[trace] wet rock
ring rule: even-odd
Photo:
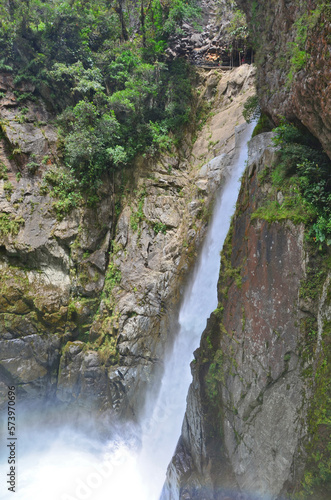
[[[60,354],[60,339],[56,336],[46,335],[42,337],[38,335],[28,335],[20,339],[4,340],[0,341],[0,368],[1,380],[7,385],[14,385],[18,387],[18,391],[21,398],[29,396],[29,399],[50,397],[54,396],[57,380],[57,370]]]
[[[193,379],[187,398],[187,408],[178,447],[168,469],[163,498],[171,500],[186,498],[218,498],[218,493],[227,489],[236,491],[234,498],[249,498],[245,492],[255,490],[258,498],[266,496],[275,499],[295,487],[303,470],[300,458],[307,427],[307,402],[312,396],[305,373],[307,366],[301,357],[307,337],[302,327],[308,312],[310,317],[316,316],[326,300],[327,281],[319,304],[311,299],[309,310],[300,297],[301,286],[306,277],[306,262],[308,257],[304,246],[303,227],[289,222],[267,224],[263,219],[251,221],[251,214],[265,201],[265,195],[261,190],[258,175],[267,165],[271,165],[275,154],[273,147],[267,147],[273,134],[263,134],[251,140],[248,164],[243,180],[234,220],[222,252],[220,279],[218,284],[219,306],[208,322],[192,366]],[[323,318],[331,314],[329,304],[323,311]],[[325,327],[320,320],[321,333]],[[315,350],[315,363],[319,355]]]

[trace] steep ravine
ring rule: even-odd
[[[168,471],[162,499],[200,499],[251,498],[250,493],[273,499],[302,492],[300,498],[329,499],[329,491],[327,470],[329,461],[328,428],[321,414],[328,415],[329,405],[330,320],[331,316],[329,251],[319,251],[306,242],[303,225],[294,225],[291,221],[269,223],[260,218],[252,218],[252,214],[263,204],[272,186],[264,182],[262,172],[274,162],[275,153],[271,143],[271,134],[262,134],[251,140],[248,164],[243,180],[234,218],[222,252],[218,290],[219,304],[209,321],[192,364],[193,381],[187,399],[187,407],[180,439]]]
[[[230,72],[200,70],[197,80],[201,100],[214,105],[213,114],[208,116],[193,145],[190,132],[179,155],[164,157],[157,161],[142,157],[132,169],[112,178],[105,178],[100,200],[95,208],[84,203],[67,213],[63,210],[54,190],[62,181],[61,153],[58,148],[54,118],[41,100],[28,102],[23,112],[16,95],[27,88],[17,89],[10,75],[2,75],[1,82],[2,149],[1,154],[1,218],[0,225],[2,282],[0,309],[1,329],[1,386],[4,391],[7,384],[18,385],[20,401],[55,400],[80,412],[84,410],[108,410],[134,419],[142,407],[147,387],[151,389],[161,370],[164,351],[176,329],[176,317],[184,283],[204,235],[215,192],[227,176],[234,144],[234,127],[243,122],[241,111],[244,102],[253,91],[254,67],[243,66]]]

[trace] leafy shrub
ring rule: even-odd
[[[120,269],[117,268],[114,263],[110,262],[106,273],[103,293],[107,296],[111,293],[114,287],[118,285],[121,281],[122,278]]]
[[[58,220],[62,220],[72,209],[78,207],[82,200],[82,196],[77,188],[77,182],[71,171],[54,165],[44,175],[40,189],[40,194],[44,195],[49,192],[56,199],[53,203],[53,209],[54,209]]]
[[[0,162],[0,179],[3,179],[4,181],[8,180],[8,176],[7,169],[6,165],[1,161]]]
[[[160,232],[163,232],[161,233],[166,234],[167,228],[166,224],[159,222],[158,222],[153,225],[153,229],[156,235],[157,234]]]
[[[6,195],[7,200],[10,200],[11,196],[13,192],[14,188],[11,182],[9,181],[5,181],[3,187],[4,190]]]
[[[1,212],[0,215],[0,236],[5,236],[10,234],[15,235],[19,232],[20,226],[25,222],[23,218],[21,217],[15,217],[11,214],[9,214]]]
[[[274,142],[280,146],[278,157],[278,164],[273,174],[273,183],[277,186],[281,186],[287,178],[291,184],[297,186],[297,191],[301,196],[310,212],[315,214],[311,223],[310,233],[314,240],[320,243],[325,241],[329,246],[331,242],[331,161],[324,151],[320,147],[318,141],[306,131],[302,131],[290,124],[284,124],[275,129],[276,135]]]

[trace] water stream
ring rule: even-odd
[[[186,291],[179,317],[180,328],[172,353],[166,361],[166,367],[157,401],[152,408],[147,408],[143,423],[142,447],[138,448],[134,433],[131,441],[126,428],[126,438],[122,440],[120,430],[118,437],[110,442],[100,442],[91,434],[74,429],[69,423],[39,428],[34,418],[33,426],[27,417],[20,431],[17,492],[14,500],[158,500],[165,478],[165,474],[178,440],[186,405],[186,396],[191,379],[189,363],[193,358],[193,351],[198,347],[201,334],[211,313],[217,307],[217,284],[220,262],[219,254],[228,231],[239,189],[239,179],[244,170],[247,156],[247,142],[251,135],[253,123],[242,132],[231,173],[216,203],[213,216],[198,263]],[[9,465],[0,464],[1,485]],[[12,492],[0,492],[0,499],[12,498]]]

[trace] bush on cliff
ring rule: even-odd
[[[275,199],[269,207],[273,213],[269,213],[269,218],[273,217],[275,221],[281,218],[292,218],[296,222],[303,222],[309,225],[309,235],[319,244],[326,242],[329,246],[331,242],[331,161],[315,138],[307,132],[299,129],[293,125],[286,123],[275,129],[275,137],[274,142],[279,148],[277,162],[271,173],[271,180],[276,189],[280,187],[285,194],[284,202],[280,203]]]

